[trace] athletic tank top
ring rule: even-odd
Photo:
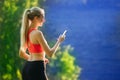
[[[40,44],[35,44],[30,41],[30,34],[33,30],[37,30],[34,28],[30,28],[32,29],[29,29],[27,37],[27,43],[28,51],[31,53],[39,53],[43,52],[43,50]]]

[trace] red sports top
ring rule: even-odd
[[[29,29],[27,37],[27,43],[28,51],[31,53],[39,53],[43,52],[43,49],[40,44],[35,44],[30,41],[30,34],[33,30],[37,30],[34,28],[30,28],[32,29]]]

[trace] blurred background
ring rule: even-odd
[[[21,20],[23,12],[26,8],[30,8],[34,6],[37,6],[45,9],[46,21],[43,27],[39,29],[44,33],[44,34],[50,46],[53,46],[58,36],[64,32],[64,30],[67,30],[66,39],[62,44],[56,54],[51,60],[48,56],[48,58],[50,62],[47,66],[47,74],[50,80],[120,80],[120,35],[119,37],[120,31],[120,0],[1,0],[0,3],[0,80],[21,80],[21,71],[25,61],[19,57],[18,50],[19,52],[20,39],[19,41],[20,34]]]

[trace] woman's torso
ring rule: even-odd
[[[44,62],[45,57],[45,53],[30,53],[30,57],[29,57],[28,61],[36,61],[43,60]]]
[[[35,33],[36,33],[36,29],[32,28],[34,29],[29,29],[28,33],[28,49],[30,50],[32,50],[30,51],[29,52],[30,56],[28,60],[29,61],[43,60],[45,59],[45,53],[41,48],[42,48],[40,44],[34,37],[36,36]],[[29,49],[29,47],[32,48],[31,46],[35,46],[35,45],[39,46],[38,45],[40,46],[38,48],[41,50],[36,51],[38,52],[35,51],[32,51],[33,50],[31,49]],[[39,36],[38,35],[38,37],[39,37]],[[34,48],[34,50],[35,50],[35,49]]]

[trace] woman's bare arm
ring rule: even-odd
[[[51,56],[55,53],[59,46],[62,41],[64,40],[65,36],[60,36],[58,39],[58,40],[55,45],[51,48],[50,48],[48,44],[41,31],[37,31],[36,34],[37,41],[39,42],[46,53],[49,57],[53,57]]]
[[[24,59],[27,60],[29,59],[29,55],[25,53],[27,52],[25,51],[24,47],[21,47],[19,50],[19,56]]]

